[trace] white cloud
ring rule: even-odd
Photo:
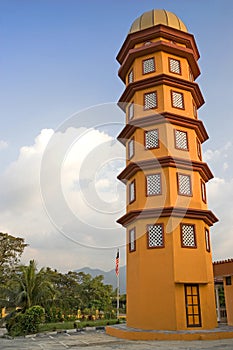
[[[0,140],[0,151],[7,148],[8,147],[8,143],[6,141],[2,140]]]
[[[218,217],[219,221],[211,230],[212,234],[213,256],[214,260],[219,260],[233,257],[233,178],[226,180],[222,178],[217,178],[217,177],[210,181],[207,187],[209,203],[209,207],[215,214]]]
[[[37,136],[33,145],[21,147],[18,159],[7,167],[5,172],[0,175],[0,188],[1,202],[0,206],[1,224],[1,231],[24,237],[29,246],[24,252],[24,262],[34,257],[40,265],[48,265],[63,270],[78,268],[85,265],[96,266],[107,270],[114,267],[115,246],[124,244],[125,234],[124,230],[114,221],[123,214],[122,199],[124,195],[124,188],[115,177],[121,170],[123,164],[119,160],[124,154],[124,150],[118,142],[114,143],[112,137],[103,132],[94,129],[80,128],[69,128],[64,132],[55,132],[51,130],[44,130]],[[112,197],[105,196],[106,189],[111,189]],[[42,178],[39,177],[42,170]],[[41,192],[45,202],[43,203]]]
[[[107,270],[114,267],[115,247],[125,243],[125,231],[115,222],[125,211],[125,188],[116,178],[124,165],[125,149],[105,132],[90,128],[69,128],[63,132],[56,132],[45,129],[37,136],[33,145],[22,147],[17,160],[9,165],[7,169],[0,176],[0,190],[1,200],[0,204],[1,226],[1,231],[24,237],[29,246],[25,252],[23,261],[27,263],[29,259],[35,258],[41,267],[47,265],[64,271],[81,267],[86,265],[99,267]],[[208,205],[221,221],[211,229],[212,235],[213,255],[214,259],[224,259],[233,256],[233,180],[232,175],[227,179],[224,172],[210,181],[207,187],[208,193]],[[227,171],[231,168],[232,146],[229,142],[220,150],[208,150],[205,154],[205,160],[208,159],[217,172],[221,173],[219,166]],[[124,249],[122,249],[121,264],[124,260]],[[45,207],[41,197],[45,200]]]

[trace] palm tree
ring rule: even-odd
[[[44,268],[41,269],[37,272],[36,264],[34,260],[31,260],[28,266],[21,266],[16,274],[15,285],[16,298],[15,299],[17,306],[22,306],[24,310],[36,305],[45,306],[49,300],[53,299],[55,292],[52,284],[48,279],[46,274]]]

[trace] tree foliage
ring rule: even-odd
[[[20,259],[26,245],[23,238],[14,237],[6,233],[0,233],[0,306],[14,309],[17,307],[21,307],[21,312],[17,313],[13,312],[12,322],[8,322],[14,333],[31,332],[31,330],[21,330],[27,328],[27,321],[29,325],[36,310],[32,308],[39,306],[45,310],[45,317],[46,321],[63,321],[65,318],[76,317],[78,313],[90,317],[97,314],[96,309],[101,314],[110,315],[116,298],[111,285],[104,284],[102,275],[93,277],[89,274],[81,272],[70,271],[66,273],[62,273],[52,269],[50,267],[38,269],[34,260],[31,260],[28,265],[19,265]],[[31,310],[32,314],[27,310]]]
[[[45,311],[44,310],[41,306],[35,305],[23,312],[16,313],[13,317],[12,316],[6,324],[6,328],[7,328],[9,334],[13,336],[16,336],[35,333],[39,331],[39,325],[43,322],[44,318]]]
[[[15,302],[17,306],[22,306],[23,309],[28,309],[33,306],[38,305],[45,306],[49,300],[53,299],[55,292],[52,284],[49,280],[45,272],[45,269],[43,268],[38,271],[34,260],[31,260],[28,266],[20,266],[16,272],[15,276],[12,282],[12,286],[15,291]]]
[[[25,243],[23,238],[15,237],[6,233],[0,233],[0,278],[4,280],[7,276],[15,266],[19,263],[20,259],[21,256],[27,244]]]

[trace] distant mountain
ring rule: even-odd
[[[93,277],[95,277],[99,275],[103,275],[104,277],[104,282],[105,284],[109,284],[113,286],[113,289],[116,289],[117,285],[117,280],[115,272],[115,269],[108,271],[107,272],[99,269],[94,269],[87,267],[85,267],[74,271],[77,272],[82,272],[86,274],[90,274]],[[119,271],[120,281],[120,294],[125,294],[126,292],[126,266],[122,266],[124,267],[120,267]]]

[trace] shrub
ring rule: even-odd
[[[27,309],[25,313],[20,312],[12,317],[10,319],[7,323],[6,326],[8,333],[13,336],[16,336],[35,333],[39,331],[39,326],[44,320],[44,309],[40,306],[34,306],[28,309]]]

